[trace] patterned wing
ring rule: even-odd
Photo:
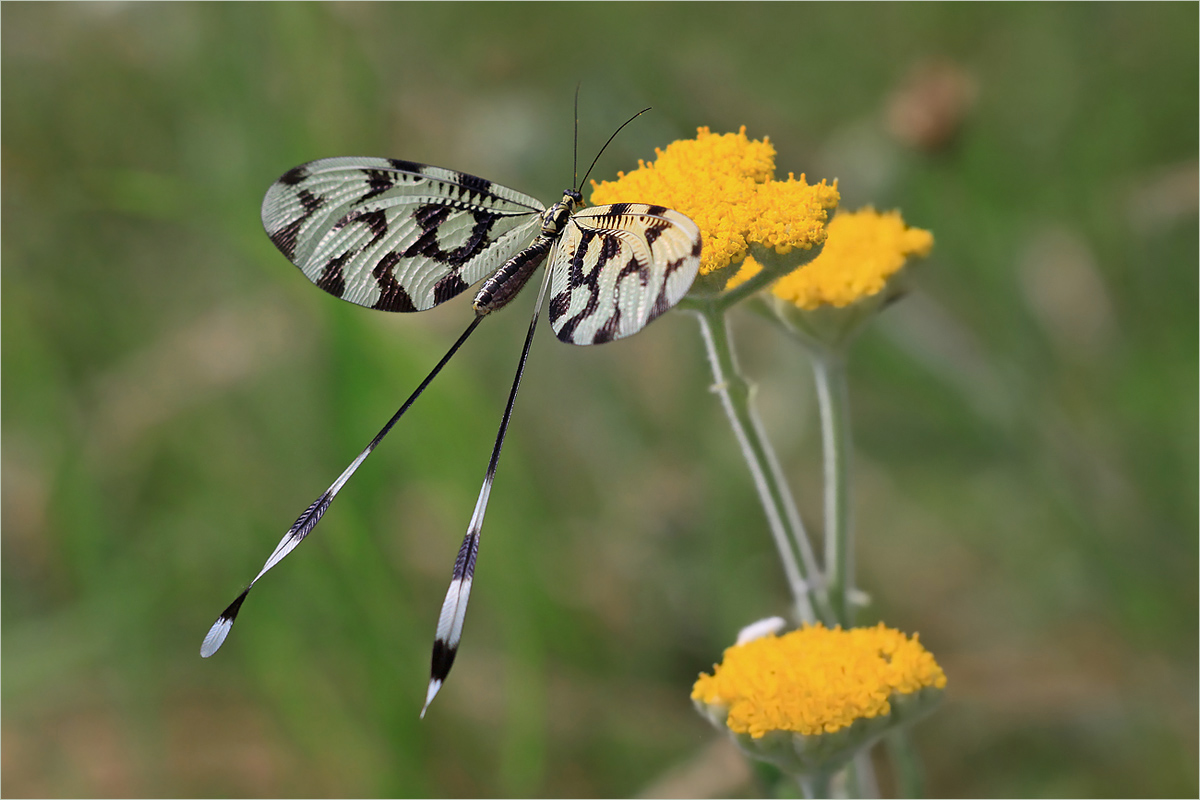
[[[560,340],[578,345],[597,344],[630,336],[677,303],[687,293],[698,271],[702,237],[695,223],[678,212],[654,205],[622,203],[584,209],[572,216],[551,258],[550,324]]]
[[[376,309],[402,312],[427,310],[451,298],[490,273],[531,241],[538,231],[544,206],[532,197],[461,172],[392,159],[347,157],[317,160],[289,170],[267,190],[261,210],[264,229],[281,252],[318,286],[341,299]]]

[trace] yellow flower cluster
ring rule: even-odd
[[[889,278],[903,267],[910,256],[925,257],[933,247],[933,235],[927,230],[907,227],[898,211],[879,213],[869,207],[857,212],[837,214],[828,225],[828,239],[821,253],[809,264],[785,276],[775,283],[772,290],[775,295],[803,309],[812,309],[822,305],[842,307],[881,291]],[[750,277],[740,273],[738,278]]]
[[[881,624],[873,628],[827,629],[823,625],[807,626],[782,636],[771,635],[728,648],[713,675],[702,674],[693,687],[692,698],[703,703],[728,707],[727,728],[734,733],[746,733],[756,739],[771,731],[786,731],[808,735],[831,733],[851,725],[855,720],[891,714],[889,698],[894,694],[910,694],[928,686],[944,688],[947,680],[940,666],[918,640]]]
[[[700,274],[708,274],[744,260],[752,243],[770,247],[782,255],[795,248],[808,249],[825,241],[825,221],[840,199],[835,185],[808,185],[803,174],[798,179],[789,173],[787,181],[774,181],[775,150],[768,140],[748,140],[743,126],[737,134],[713,134],[703,126],[694,140],[675,141],[665,149],[656,149],[657,160],[649,164],[640,160],[638,170],[619,174],[618,181],[593,183],[592,204],[633,202],[663,205],[689,216],[699,227],[704,238]]]

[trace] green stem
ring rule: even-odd
[[[823,347],[813,347],[812,352],[821,424],[824,468],[825,558],[824,572],[828,581],[829,598],[836,620],[847,629],[854,625],[854,542],[852,522],[850,518],[851,439],[849,413],[848,385],[844,355],[839,351]]]
[[[918,798],[924,796],[924,782],[921,762],[911,741],[908,730],[901,729],[888,733],[885,739],[895,774],[899,798]]]
[[[872,746],[857,754],[849,767],[851,777],[853,781],[854,791],[853,797],[864,798],[876,798],[880,797],[878,783],[871,757]]]
[[[804,798],[830,798],[834,797],[832,782],[832,773],[823,770],[819,770],[797,778]]]
[[[820,572],[788,486],[753,405],[754,386],[740,374],[730,339],[726,314],[714,304],[696,303],[690,307],[698,316],[714,379],[713,390],[718,393],[749,468],[782,562],[799,621],[812,623],[820,619],[831,625],[833,617],[824,591],[812,582]]]
[[[850,510],[852,441],[850,425],[849,393],[844,348],[814,343],[810,349],[815,376],[822,436],[824,491],[825,574],[829,582],[829,598],[836,618],[847,630],[855,625],[854,534]],[[878,797],[878,788],[869,748],[857,755],[848,768],[848,777],[855,797]]]

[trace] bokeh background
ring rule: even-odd
[[[1197,5],[297,4],[5,4],[2,11],[3,287],[2,793],[6,796],[755,796],[765,789],[689,705],[690,686],[747,622],[784,611],[788,595],[753,488],[709,382],[695,320],[674,313],[633,339],[596,348],[569,348],[540,331],[491,502],[465,641],[451,679],[424,721],[419,721],[435,619],[495,432],[533,296],[488,322],[341,495],[313,537],[254,591],[227,646],[211,661],[197,655],[206,628],[258,568],[292,521],[364,445],[469,320],[469,294],[424,315],[386,315],[339,302],[312,287],[262,235],[258,208],[267,185],[294,164],[330,155],[386,155],[463,169],[552,201],[571,180],[573,89],[581,82],[579,154],[587,162],[619,123],[645,105],[655,109],[620,134],[593,175],[603,180],[703,125],[774,141],[780,170],[839,180],[844,207],[896,208],[937,238],[912,295],[888,310],[857,342],[851,363],[859,581],[873,600],[862,616],[919,634],[949,674],[948,703],[914,732],[931,796],[1197,795],[1197,213]],[[745,372],[760,383],[759,406],[813,531],[820,533],[820,456],[810,369],[802,349],[764,321],[741,313],[735,327]]]

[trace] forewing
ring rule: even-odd
[[[659,206],[623,203],[583,209],[572,217],[551,258],[551,297],[549,309],[550,324],[560,340],[578,345],[597,344],[632,335],[681,300],[690,287],[698,271],[702,239],[696,224],[681,213]]]
[[[422,311],[450,299],[497,268],[536,236],[544,206],[536,199],[478,177],[451,170],[393,159],[346,157],[317,160],[289,170],[267,190],[261,210],[264,229],[281,252],[318,286],[339,298],[364,306],[389,311]]]

